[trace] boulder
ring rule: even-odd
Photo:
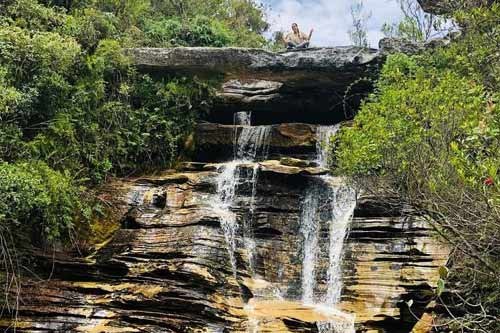
[[[268,80],[282,83],[287,86],[299,87],[313,87],[318,85],[341,86],[345,87],[355,78],[363,76],[370,76],[376,70],[382,59],[380,54],[374,49],[353,47],[315,48],[277,53],[260,49],[238,48],[183,47],[175,48],[144,48],[128,49],[129,54],[138,68],[145,71],[152,71],[157,74],[162,72],[198,76],[205,74],[212,76],[220,73],[227,79],[251,79]]]

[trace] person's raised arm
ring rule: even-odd
[[[281,39],[284,44],[287,44],[288,41],[287,38],[288,40],[287,36],[288,38],[287,34],[283,33],[282,35],[281,33]]]

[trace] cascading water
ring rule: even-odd
[[[343,333],[354,332],[354,317],[336,309],[335,305],[340,301],[342,286],[342,272],[341,268],[344,242],[356,203],[356,193],[346,185],[333,184],[333,177],[327,176],[312,177],[313,178],[306,192],[301,217],[301,233],[303,237],[302,295],[302,303],[309,305],[313,305],[337,319],[317,323],[318,331],[324,333]],[[328,251],[327,288],[326,295],[320,296],[315,295],[317,280],[316,268],[319,249],[319,231],[325,215],[327,214],[329,243]],[[318,126],[317,131],[317,146],[316,161],[320,167],[328,168],[328,147],[331,138],[338,130],[340,126]],[[324,212],[325,209],[330,211]]]
[[[329,165],[328,160],[329,162],[329,151],[328,146],[329,148],[331,138],[337,133],[340,128],[340,124],[330,126],[318,126],[316,130],[316,161],[319,166],[327,168]]]
[[[318,231],[319,225],[318,221],[319,205],[318,201],[319,199],[318,187],[312,186],[308,190],[305,197],[302,212],[301,221],[302,221],[300,230],[304,238],[303,253],[302,282],[302,299],[305,304],[314,304],[314,290],[316,283],[315,267],[318,248]]]
[[[235,255],[237,227],[236,214],[231,209],[231,205],[233,202],[235,196],[236,186],[238,182],[238,173],[236,172],[238,163],[236,161],[232,161],[224,166],[216,179],[217,191],[216,199],[212,203],[212,207],[215,212],[220,218],[221,227],[223,231],[227,246],[234,277],[236,278],[237,267]]]
[[[258,166],[254,165],[249,174],[247,167],[244,171],[241,166],[245,164],[253,163],[259,158],[266,158],[268,153],[270,140],[271,126],[250,126],[251,113],[237,112],[234,119],[236,125],[243,125],[239,128],[235,126],[234,151],[234,160],[225,164],[220,168],[220,172],[216,180],[217,188],[217,194],[212,206],[215,212],[220,216],[222,229],[224,233],[233,271],[235,278],[237,271],[235,253],[237,242],[237,236],[238,230],[237,215],[230,209],[236,198],[237,186],[250,182],[252,185],[249,216],[243,223],[243,231],[244,245],[248,253],[250,270],[254,271],[254,264],[255,242],[252,229],[253,215],[255,208],[255,197],[257,189]]]
[[[344,241],[348,233],[349,224],[352,218],[356,203],[356,194],[352,189],[346,186],[331,187],[332,193],[332,218],[329,227],[329,265],[327,274],[328,278],[328,284],[327,295],[325,303],[331,305],[337,304],[340,300],[342,288],[342,274],[341,267]]]

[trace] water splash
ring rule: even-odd
[[[329,155],[330,151],[328,148],[331,143],[331,138],[337,133],[340,128],[340,124],[329,126],[318,126],[316,129],[316,161],[320,167],[329,168]]]
[[[355,333],[355,330],[354,319],[350,320],[337,320],[333,321],[319,322],[317,323],[318,333]]]
[[[355,315],[343,312],[337,309],[322,305],[316,307],[317,311],[329,317],[333,317],[336,319],[334,320],[317,322],[316,324],[319,333],[355,333]]]

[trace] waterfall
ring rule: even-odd
[[[328,148],[331,142],[331,138],[337,133],[340,128],[340,123],[332,126],[318,126],[316,130],[316,161],[319,166],[323,167],[328,168],[329,164],[329,160],[328,155],[330,150],[326,148]]]
[[[307,188],[302,208],[300,232],[303,238],[302,295],[302,302],[307,305],[314,305],[319,311],[324,312],[336,319],[317,323],[318,331],[322,333],[345,333],[354,332],[354,316],[340,311],[335,306],[340,302],[342,287],[342,262],[344,241],[348,233],[349,226],[356,203],[356,194],[354,190],[344,184],[334,184],[334,178],[330,176],[316,176],[311,178],[311,183]],[[326,295],[315,295],[317,280],[316,268],[318,261],[320,231],[322,223],[328,223],[328,258]],[[328,148],[332,136],[338,131],[339,125],[333,126],[318,126],[316,134],[317,139],[316,150],[316,161],[319,166],[328,168]]]
[[[235,160],[239,160],[242,162],[253,162],[259,156],[265,158],[268,154],[270,140],[271,126],[244,126],[238,136],[235,147]]]
[[[255,202],[257,191],[258,174],[259,168],[258,164],[255,164],[252,171],[252,177],[251,182],[252,186],[248,218],[245,219],[244,224],[244,228],[243,232],[244,242],[248,253],[249,267],[252,274],[256,273],[255,272],[255,255],[256,245],[253,228],[254,224]]]
[[[329,265],[327,274],[328,276],[328,283],[327,296],[325,302],[330,305],[335,305],[340,301],[342,286],[342,273],[341,269],[343,249],[343,244],[348,232],[348,228],[356,205],[356,194],[352,189],[346,186],[340,186],[336,187],[332,187],[332,218],[329,227]]]
[[[302,299],[305,304],[314,304],[314,288],[316,284],[315,266],[318,249],[318,241],[319,223],[318,219],[319,207],[319,192],[317,186],[311,186],[308,190],[305,197],[302,209],[301,220],[302,221],[300,230],[304,239],[303,252],[302,285]]]
[[[252,113],[250,112],[244,111],[240,111],[242,112],[238,112],[234,113],[233,120],[233,124],[236,125],[243,125],[250,126],[251,124],[251,117]]]
[[[237,165],[239,164],[235,161],[232,161],[224,166],[216,179],[217,191],[216,199],[212,203],[212,208],[220,218],[221,227],[223,231],[227,247],[234,276],[236,277],[237,267],[235,255],[236,245],[236,237],[238,229],[237,222],[237,215],[231,210],[231,206],[234,200],[238,178]]]
[[[233,144],[234,156],[233,161],[225,164],[219,168],[219,174],[216,179],[216,197],[211,204],[213,209],[220,218],[221,224],[230,258],[234,276],[236,277],[237,268],[235,254],[237,245],[238,223],[236,213],[230,209],[236,198],[236,192],[239,185],[251,182],[252,188],[250,202],[249,217],[244,220],[243,225],[243,231],[244,245],[248,253],[250,270],[254,271],[254,257],[256,244],[253,235],[253,216],[255,208],[255,198],[257,190],[258,164],[254,165],[249,174],[247,165],[244,171],[240,165],[254,163],[257,159],[266,158],[268,154],[270,142],[271,126],[250,126],[251,114],[246,112],[237,112],[234,117],[235,125],[244,125],[239,128],[235,127],[234,143]]]

